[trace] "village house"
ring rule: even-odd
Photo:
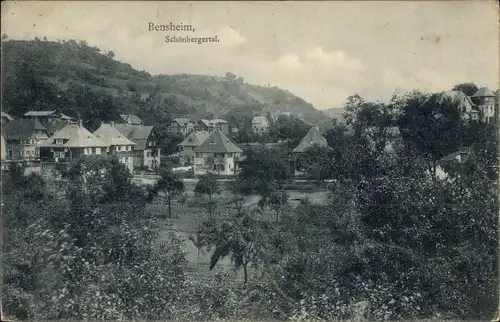
[[[216,119],[210,120],[204,119],[200,119],[197,123],[197,128],[199,131],[203,131],[212,132],[216,130],[218,130],[227,135],[229,134],[229,127],[228,122],[222,119]]]
[[[40,145],[40,156],[43,161],[52,162],[71,162],[85,155],[105,155],[108,144],[98,138],[84,127],[83,126],[81,120],[77,123],[71,123],[56,132],[48,139]]]
[[[49,137],[46,128],[35,119],[16,119],[2,125],[2,132],[5,142],[5,158],[12,161],[33,160],[37,160],[40,155],[40,144]]]
[[[303,153],[308,149],[314,146],[324,147],[328,147],[328,145],[327,140],[323,137],[319,131],[319,127],[317,126],[313,126],[310,130],[304,137],[298,145],[298,146],[291,151],[294,153]]]
[[[478,89],[475,94],[473,94],[471,98],[472,100],[482,112],[482,121],[485,123],[490,123],[494,120],[495,116],[495,100],[496,98],[494,93],[486,87],[481,87],[483,88]]]
[[[154,169],[160,166],[161,160],[160,161],[161,152],[161,148],[157,147],[156,135],[153,126],[125,124],[115,124],[116,129],[130,140],[136,144],[133,147],[134,155],[133,164],[135,168],[143,168]]]
[[[194,164],[195,153],[194,149],[199,146],[209,137],[210,133],[206,131],[194,131],[180,143],[178,144],[179,150],[179,161],[181,165],[190,165]]]
[[[144,125],[144,123],[137,115],[129,114],[120,114],[121,121],[128,124],[137,125]]]
[[[30,111],[24,114],[25,119],[26,118],[35,119],[44,125],[50,122],[54,122],[58,120],[72,121],[72,118],[62,113],[58,113],[55,109],[51,111]]]
[[[257,134],[268,133],[269,131],[269,122],[267,118],[268,117],[260,116],[254,116],[252,120],[252,129],[253,133],[259,133]]]
[[[169,127],[169,132],[174,133],[182,134],[183,135],[188,135],[195,130],[197,124],[189,118],[173,118]]]
[[[2,111],[1,112],[1,124],[4,124],[9,122],[13,120],[14,118],[10,115],[9,114]]]
[[[454,104],[456,104],[460,111],[462,118],[468,120],[475,121],[479,120],[479,114],[480,114],[478,109],[469,96],[462,92],[457,90],[443,92],[442,98],[447,98],[451,99]]]
[[[195,154],[194,163],[195,163],[194,170],[195,175],[201,175],[209,172],[221,175],[235,175],[238,170],[238,160],[241,156],[242,150],[234,143],[220,130],[216,129],[209,136],[202,144],[194,149]]]
[[[110,124],[102,123],[101,125],[94,133],[95,136],[107,144],[106,153],[108,155],[116,156],[120,162],[124,164],[132,174],[133,172],[134,165],[133,161],[134,157],[134,152],[133,148],[135,143],[130,140],[123,134],[116,129],[114,122],[108,123]]]

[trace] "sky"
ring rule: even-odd
[[[182,74],[225,75],[228,71],[242,77],[250,84],[277,86],[287,90],[313,104],[317,109],[338,108],[343,106],[347,97],[356,93],[368,100],[388,100],[397,89],[403,92],[415,89],[431,92],[449,90],[457,83],[471,82],[494,89],[499,89],[499,8],[495,1],[457,1],[325,2],[112,2],[2,2],[2,33],[7,34],[9,39],[30,39],[47,37],[48,40],[84,40],[90,45],[115,52],[115,59],[131,64],[134,68],[156,74]],[[201,44],[165,43],[165,36],[211,37],[218,35],[219,42]],[[148,31],[150,22],[157,24],[191,25],[196,31]]]

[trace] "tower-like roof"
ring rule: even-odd
[[[490,90],[486,87],[482,87],[476,91],[472,97],[495,97],[495,94]]]
[[[215,131],[211,133],[209,137],[199,146],[193,149],[195,152],[210,153],[239,153],[243,151],[225,135],[219,130],[215,130]]]

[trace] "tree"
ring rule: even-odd
[[[171,219],[171,208],[172,200],[176,197],[181,196],[184,189],[184,185],[183,181],[178,178],[172,171],[168,169],[162,168],[160,173],[160,177],[157,182],[154,186],[150,188],[150,200],[156,196],[161,196],[167,200],[168,206],[168,218]]]
[[[115,55],[113,51],[108,51],[106,55],[107,57],[111,58],[111,59],[115,57]]]
[[[269,226],[263,221],[256,219],[252,215],[245,213],[240,213],[235,216],[222,222],[217,225],[213,224],[204,226],[199,234],[203,236],[206,245],[209,249],[213,248],[213,253],[211,257],[210,269],[213,269],[219,260],[226,256],[230,256],[233,263],[236,269],[243,268],[244,274],[244,282],[248,283],[248,264],[252,263],[257,265],[265,250],[266,246],[266,236],[265,231]]]
[[[460,91],[467,95],[467,96],[471,96],[475,94],[476,93],[478,89],[477,85],[471,82],[467,82],[469,83],[464,83],[455,85],[452,89],[452,90],[456,91]]]
[[[215,205],[213,199],[213,195],[220,194],[221,190],[220,185],[215,176],[211,174],[207,174],[200,177],[200,178],[196,184],[193,192],[197,195],[204,195],[208,196],[208,205],[207,205],[209,213],[209,218],[211,219]]]
[[[233,73],[229,72],[226,73],[226,78],[231,79],[236,79],[237,76]]]
[[[399,127],[403,138],[409,149],[414,149],[428,161],[428,169],[434,179],[436,176],[436,169],[438,164],[438,160],[462,147],[465,137],[465,123],[460,116],[460,112],[455,103],[448,99],[443,99],[441,95],[435,94],[430,96],[415,92],[405,97],[399,102],[401,110],[401,116],[399,119]]]

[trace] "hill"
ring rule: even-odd
[[[343,122],[344,120],[343,114],[345,111],[345,109],[343,108],[329,108],[331,109],[322,110],[323,113],[330,119],[336,119],[340,122]]]
[[[2,42],[3,100],[3,109],[15,116],[19,117],[29,110],[56,109],[68,115],[81,118],[90,129],[96,128],[101,121],[115,120],[118,113],[136,113],[147,122],[163,129],[172,117],[180,116],[197,118],[206,117],[231,118],[236,121],[256,115],[274,115],[287,112],[298,117],[308,124],[326,124],[324,114],[317,110],[309,103],[287,91],[274,87],[264,87],[245,83],[243,78],[227,72],[227,77],[194,75],[154,75],[134,69],[131,65],[114,60],[114,52],[102,52],[99,48],[90,46],[84,41],[78,42],[74,40],[57,42],[36,39],[32,41],[7,40]]]

